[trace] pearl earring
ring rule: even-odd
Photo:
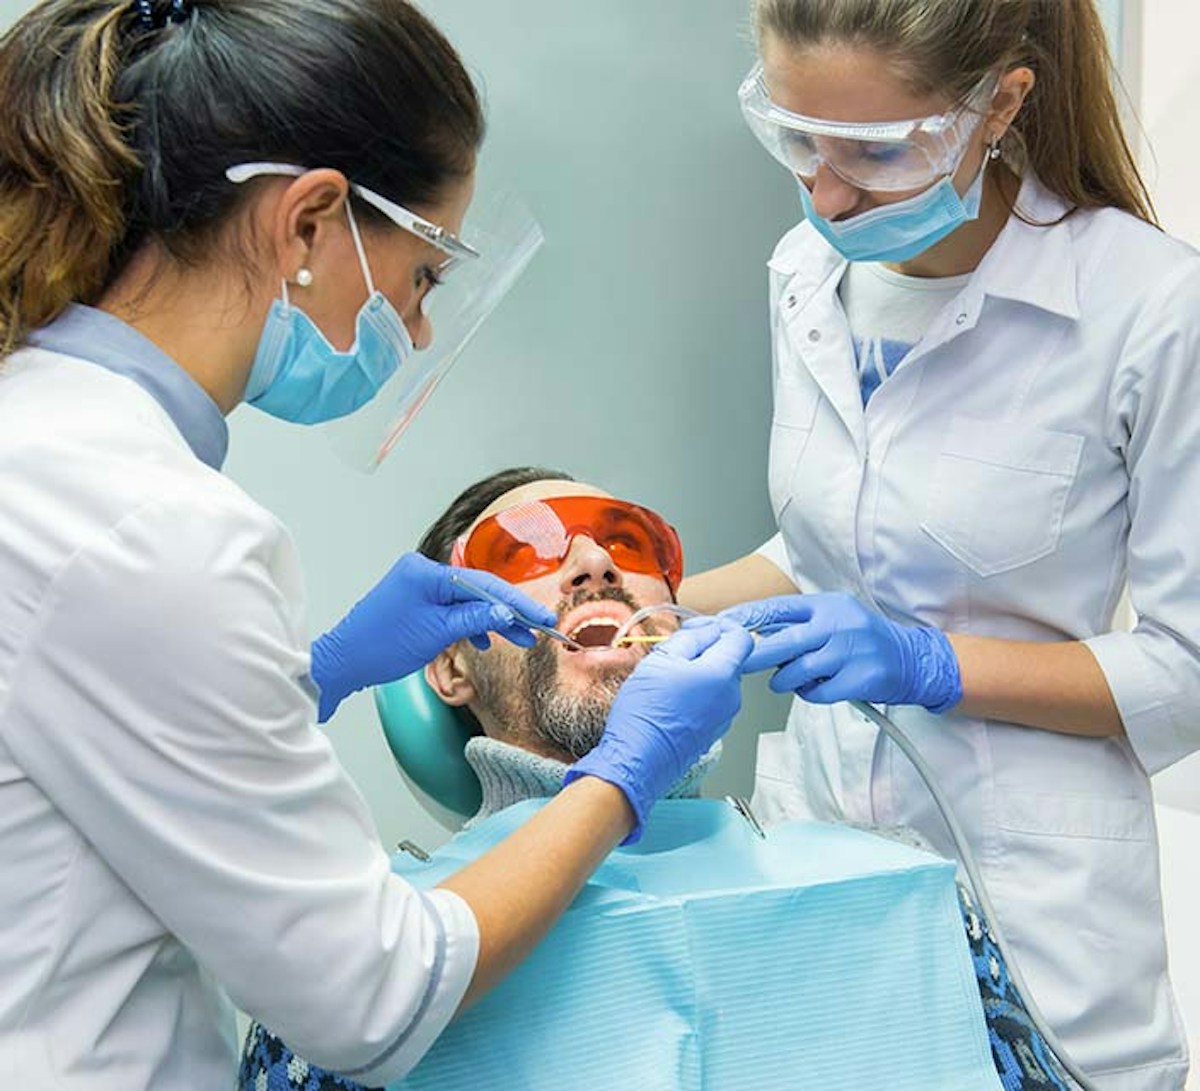
[[[989,159],[994,161],[1001,157],[1000,139],[995,139],[991,142],[989,154]]]
[[[314,278],[311,270],[306,267],[302,267],[297,273],[296,278],[296,283],[301,287],[306,288],[311,286]]]

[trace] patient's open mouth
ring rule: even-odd
[[[585,648],[607,648],[611,647],[613,637],[617,634],[620,623],[618,619],[606,617],[594,617],[584,621],[567,635]]]

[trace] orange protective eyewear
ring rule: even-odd
[[[607,551],[616,566],[625,571],[663,577],[674,593],[683,575],[682,547],[676,530],[653,511],[619,499],[589,496],[573,496],[544,499],[515,506],[487,518],[456,541],[450,562],[456,566],[483,569],[515,584],[557,571],[566,558],[575,536],[586,535]]]

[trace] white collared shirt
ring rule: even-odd
[[[847,590],[899,621],[930,623],[947,631],[1021,641],[1087,641],[1113,692],[1129,738],[1094,740],[908,707],[890,710],[934,767],[959,812],[1029,984],[1066,1045],[1106,1091],[1180,1088],[1187,1052],[1166,974],[1155,832],[1148,776],[1200,747],[1200,375],[1200,258],[1191,248],[1116,210],[1075,212],[1030,179],[1017,204],[1028,223],[1014,215],[965,287],[939,314],[925,336],[863,408],[847,322],[836,295],[847,264],[805,223],[784,237],[770,262],[775,393],[769,476],[772,505],[782,533],[762,550],[804,590]],[[848,706],[818,707],[796,700],[785,740],[767,741],[759,770],[758,805],[774,816],[801,813],[915,827],[948,854],[951,846],[925,788],[899,752]],[[1127,579],[1139,621],[1133,633],[1112,631],[1113,613]]]
[[[119,365],[119,344],[160,377],[172,363],[135,344],[115,319],[74,311],[72,342],[92,345],[89,361],[42,347],[21,350],[0,365],[0,1085],[27,1091],[205,1091],[233,1086],[237,1049],[229,998],[321,1065],[373,1086],[398,1078],[418,1060],[453,1014],[471,978],[479,948],[476,922],[465,902],[446,891],[418,892],[392,873],[366,805],[315,725],[300,569],[292,542],[280,523],[197,456],[223,452],[222,432],[188,394],[151,393]]]

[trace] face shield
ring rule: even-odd
[[[473,250],[478,256],[438,270],[444,281],[428,293],[420,306],[432,328],[432,344],[410,356],[384,385],[374,400],[349,417],[320,426],[341,459],[356,468],[371,473],[382,463],[487,318],[509,292],[545,240],[540,227],[524,204],[510,195],[498,195],[491,199],[477,200],[469,212],[459,242]]]
[[[506,195],[474,203],[460,237],[364,187],[350,183],[353,195],[379,211],[398,227],[430,243],[446,256],[436,268],[440,283],[425,296],[420,306],[432,329],[432,342],[426,349],[409,354],[370,402],[347,417],[319,426],[344,462],[370,473],[379,466],[465,348],[472,337],[513,286],[545,239],[539,226],[527,208],[517,199]],[[291,164],[257,163],[234,166],[226,172],[231,181],[240,183],[262,175],[302,176],[309,169]]]
[[[955,170],[995,90],[997,79],[991,72],[978,83],[963,104],[946,113],[918,119],[873,123],[832,122],[793,113],[770,100],[761,62],[753,68],[739,89],[739,102],[748,125],[769,153],[792,173],[811,180],[822,163],[854,187],[873,192],[903,192],[923,189]]]

